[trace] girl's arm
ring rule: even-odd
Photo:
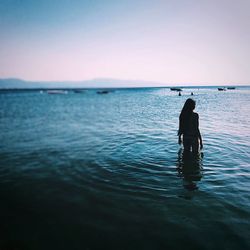
[[[179,134],[178,139],[178,143],[180,146],[182,142],[181,138],[181,135]]]
[[[199,116],[197,113],[197,124],[198,136],[200,143],[200,149],[204,148],[203,147],[203,143],[201,134],[199,128]]]
[[[198,132],[198,136],[200,143],[200,149],[204,148],[203,147],[203,143],[201,135],[199,129]]]
[[[181,130],[181,122],[179,117],[179,124],[178,137],[178,144],[181,145],[182,141],[181,136],[183,133]]]

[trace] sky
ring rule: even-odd
[[[76,81],[100,78],[108,78],[126,80],[142,80],[167,84],[198,85],[235,84],[250,85],[250,31],[250,0],[103,0],[0,0],[0,78],[19,78],[32,81]]]

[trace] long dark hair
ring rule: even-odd
[[[195,101],[193,99],[189,98],[188,98],[185,103],[180,114],[179,119],[179,126],[178,135],[180,135],[182,134],[188,129],[189,125],[189,121],[193,111],[195,107]]]

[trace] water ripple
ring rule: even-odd
[[[41,95],[34,93],[0,95],[0,133],[1,137],[0,152],[0,193],[3,203],[0,213],[7,216],[3,223],[5,229],[12,230],[23,239],[27,238],[15,225],[30,225],[26,232],[40,243],[44,235],[50,239],[51,235],[69,237],[71,229],[79,244],[85,234],[83,247],[89,237],[88,246],[92,246],[96,240],[96,235],[104,235],[102,242],[109,242],[110,234],[124,243],[128,239],[132,239],[139,244],[136,249],[147,249],[147,245],[152,249],[158,249],[149,242],[160,243],[168,242],[180,249],[178,242],[193,242],[194,250],[198,246],[209,249],[224,248],[226,237],[229,249],[246,249],[250,246],[248,242],[249,216],[250,207],[249,202],[250,175],[249,168],[249,117],[245,115],[248,107],[250,93],[241,91],[223,93],[224,98],[216,89],[196,90],[197,111],[199,112],[201,131],[204,138],[204,150],[198,157],[185,158],[177,143],[178,116],[189,90],[184,90],[181,99],[168,89],[147,89],[145,90],[118,90],[107,95],[97,95],[93,89],[82,95],[70,93],[60,96]],[[40,234],[35,235],[33,228],[41,228]],[[172,249],[169,244],[165,249]],[[210,241],[211,236],[216,243]],[[71,248],[69,243],[66,248]]]

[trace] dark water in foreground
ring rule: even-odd
[[[191,159],[183,159],[177,142],[178,116],[184,102],[190,95],[191,90],[185,90],[181,97],[167,89],[145,89],[117,90],[109,94],[99,95],[93,89],[82,93],[70,93],[63,95],[51,95],[37,92],[7,93],[0,94],[0,212],[1,219],[0,234],[0,249],[164,249],[250,249],[250,219],[250,149],[249,108],[250,88],[245,88],[222,92],[212,88],[193,90],[197,106],[196,110],[199,114],[201,131],[204,138],[204,151],[199,157]]]

